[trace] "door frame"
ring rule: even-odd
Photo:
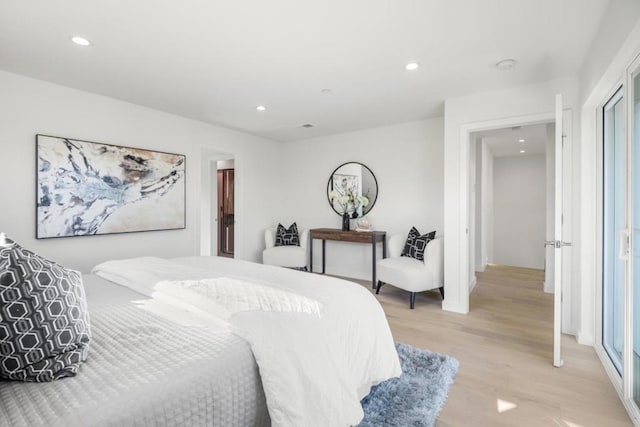
[[[234,207],[235,211],[234,242],[234,259],[244,259],[244,233],[243,220],[244,205],[242,200],[243,188],[242,157],[237,153],[219,151],[210,146],[202,145],[197,148],[200,156],[200,163],[198,197],[200,201],[198,212],[198,228],[196,242],[196,252],[202,256],[217,256],[217,245],[218,231],[217,222],[213,220],[217,217],[217,161],[234,159]]]
[[[460,225],[461,233],[459,243],[459,277],[466,279],[460,282],[460,293],[463,313],[469,311],[470,286],[469,279],[469,263],[474,260],[470,260],[470,202],[471,192],[469,187],[470,181],[469,167],[462,167],[460,171],[460,202]],[[547,123],[555,123],[555,110],[544,113],[518,116],[464,124],[460,128],[460,139],[467,142],[461,144],[460,163],[464,165],[469,165],[470,159],[471,145],[474,141],[471,135],[476,132],[519,126]],[[562,303],[563,319],[564,326],[571,324],[568,320],[572,314],[572,256],[568,256],[568,267],[564,269],[563,276],[565,283],[563,290],[564,294]],[[567,130],[570,135],[569,150],[565,157],[568,162],[572,162],[573,158],[571,150],[573,127],[572,110],[568,108],[563,110],[567,116]],[[570,212],[564,216],[565,223],[569,232],[564,240],[571,241],[573,235],[572,226],[572,216]],[[563,198],[571,200],[571,194],[565,194]],[[563,328],[563,333],[572,333],[572,331]],[[571,186],[572,174],[570,174],[568,185]]]
[[[632,408],[631,412],[634,416],[637,422],[640,418],[640,403],[635,402],[633,394],[633,374],[637,374],[640,382],[640,373],[635,373],[633,369],[634,361],[634,341],[636,333],[634,329],[633,312],[636,298],[634,294],[636,288],[634,274],[640,275],[640,271],[634,271],[634,254],[638,252],[635,240],[636,235],[635,231],[640,225],[634,224],[633,206],[636,202],[634,192],[640,189],[634,189],[635,179],[631,179],[632,174],[637,176],[639,171],[635,170],[636,163],[634,158],[640,150],[638,146],[634,151],[636,118],[633,114],[635,109],[635,93],[631,92],[630,88],[640,91],[640,87],[634,87],[634,72],[640,79],[640,54],[631,63],[625,73],[625,85],[628,90],[625,102],[625,116],[626,120],[625,135],[628,144],[627,151],[629,159],[627,164],[629,171],[627,178],[628,182],[628,205],[627,214],[629,219],[627,225],[630,238],[628,266],[627,270],[629,282],[625,290],[625,306],[624,323],[629,326],[625,330],[624,338],[625,346],[623,357],[623,369],[631,374],[623,377],[623,388],[625,396],[628,396],[627,402]],[[640,108],[640,100],[637,107]],[[640,206],[636,207],[640,210]]]
[[[603,148],[604,140],[603,136],[604,126],[603,113],[604,107],[607,103],[623,85],[623,80],[621,77],[606,94],[596,110],[596,208],[595,212],[596,224],[596,245],[595,250],[597,262],[595,264],[596,277],[595,280],[595,337],[594,348],[608,376],[622,401],[624,400],[622,377],[609,357],[602,343],[603,335],[602,331],[603,323],[602,311],[603,297],[602,289],[603,283],[603,228],[604,190],[603,186],[604,170],[603,163],[604,155]],[[625,368],[623,360],[623,369]]]

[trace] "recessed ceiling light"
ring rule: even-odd
[[[332,92],[332,90],[328,88],[325,88],[321,90],[321,93],[326,94],[328,94]]]
[[[505,59],[500,61],[495,64],[496,68],[502,71],[505,71],[513,69],[517,64],[517,61],[513,59]]]
[[[524,153],[527,151],[524,150],[520,150],[520,153]]]
[[[314,127],[314,125],[309,123],[305,123],[307,124],[303,124],[302,127],[305,128],[310,128]]]
[[[525,141],[526,140],[522,138],[520,139],[519,140],[520,143],[524,143]]]
[[[256,108],[257,111],[266,111],[266,106],[262,105],[258,105]]]
[[[88,39],[78,36],[73,36],[71,39],[73,43],[74,43],[81,46],[87,46],[91,45],[91,43]]]
[[[420,64],[416,62],[410,62],[405,65],[405,69],[410,71],[417,70],[420,66]]]

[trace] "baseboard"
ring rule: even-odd
[[[594,338],[592,334],[587,334],[580,332],[578,332],[576,336],[577,337],[577,341],[579,344],[593,346],[594,344]]]
[[[466,309],[459,304],[451,303],[447,301],[446,296],[445,299],[442,304],[442,310],[444,311],[448,311],[463,314],[468,314],[468,309]]]
[[[553,284],[548,284],[545,280],[544,285],[544,287],[543,288],[545,293],[550,293],[550,294],[554,293],[554,291]]]
[[[486,269],[486,264],[482,264],[484,265],[476,265],[475,267],[475,271],[478,272],[484,272]]]
[[[469,293],[471,293],[475,287],[477,283],[477,277],[474,275],[471,281],[469,288]]]

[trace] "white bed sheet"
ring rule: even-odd
[[[336,323],[336,331],[342,340],[342,348],[356,347],[367,354],[355,351],[348,354],[348,363],[356,372],[362,385],[358,391],[359,398],[364,398],[369,392],[371,386],[389,378],[399,376],[401,372],[399,361],[389,326],[381,306],[372,294],[366,289],[359,285],[349,281],[318,274],[314,274],[288,269],[221,257],[181,257],[170,259],[178,264],[213,273],[218,277],[231,277],[240,279],[253,280],[273,285],[280,289],[297,293],[320,302],[327,311],[327,315]],[[345,333],[344,328],[348,322],[359,330],[350,332],[364,332],[368,335],[353,336]],[[371,379],[371,373],[385,371],[383,375],[389,377]]]
[[[149,295],[160,295],[158,284],[166,280],[175,281],[176,286],[190,281],[225,277],[271,287],[276,290],[294,293],[318,302],[323,307],[322,323],[295,313],[280,313],[248,311],[237,313],[230,320],[234,331],[249,341],[260,369],[272,423],[277,426],[333,426],[357,424],[363,414],[358,401],[368,394],[371,386],[401,373],[398,358],[386,319],[379,304],[369,291],[354,283],[333,278],[247,262],[216,257],[184,257],[167,261],[155,258],[148,258],[109,262],[96,267],[96,272]],[[212,315],[227,319],[219,309],[208,310],[208,303],[195,303],[199,308]]]

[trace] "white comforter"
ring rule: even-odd
[[[384,313],[375,298],[361,286],[343,280],[240,261],[214,257],[192,257],[169,260],[148,257],[128,260],[106,262],[93,269],[96,274],[145,294],[189,308],[193,311],[228,322],[233,331],[249,342],[259,368],[273,426],[338,426],[357,425],[363,416],[360,400],[368,393],[371,386],[401,373],[398,358]]]

